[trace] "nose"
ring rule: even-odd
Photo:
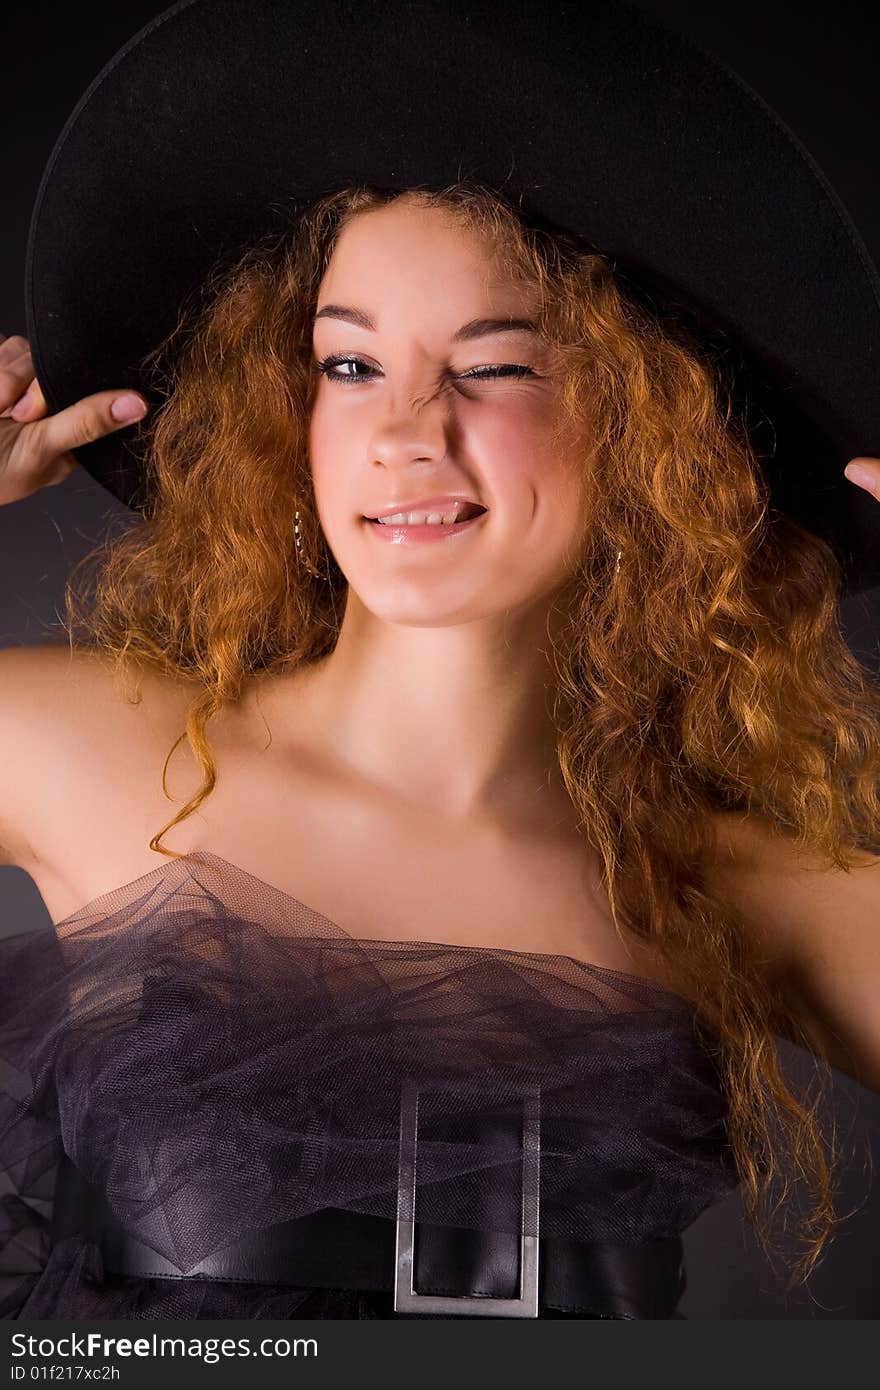
[[[369,439],[369,459],[386,467],[408,466],[413,463],[435,463],[445,456],[448,443],[448,409],[441,386],[429,395],[411,399],[402,406],[389,408]]]

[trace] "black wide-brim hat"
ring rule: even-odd
[[[627,5],[607,0],[523,0],[337,0],[326,6],[294,0],[182,0],[137,33],[100,72],[73,110],[47,163],[34,206],[27,249],[25,304],[34,368],[51,412],[99,390],[130,386],[159,403],[141,363],[176,324],[181,304],[219,263],[288,224],[315,197],[348,184],[438,187],[464,176],[491,185],[540,223],[577,232],[604,253],[658,312],[693,320],[743,384],[737,388],[771,489],[770,501],[832,544],[851,594],[880,583],[880,506],[842,475],[850,456],[880,453],[880,276],[855,225],[825,176],[795,135],[753,90],[695,43]],[[135,428],[74,450],[81,465],[127,506],[143,510],[150,492]]]

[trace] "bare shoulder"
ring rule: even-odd
[[[746,922],[787,968],[793,961],[802,937],[801,929],[807,902],[821,900],[831,902],[846,874],[812,848],[803,845],[792,831],[761,813],[719,813],[712,818],[716,832],[716,849],[708,871],[711,886],[743,914]],[[858,853],[859,862],[867,866],[879,862],[870,855]]]
[[[880,856],[861,850],[852,851],[850,868],[842,868],[802,842],[790,831],[761,816],[742,817],[725,817],[719,822],[718,852],[709,877],[715,890],[738,910],[746,927],[761,943],[781,998],[793,1009],[816,1051],[823,1051],[835,1067],[880,1092],[880,1017],[876,1005],[880,989]]]
[[[33,851],[24,806],[33,795],[33,784],[48,759],[52,733],[56,730],[66,704],[61,691],[67,684],[70,671],[79,663],[69,648],[53,643],[11,646],[0,650],[0,863],[24,866]]]
[[[742,926],[759,948],[767,978],[777,987],[790,975],[793,956],[797,948],[799,903],[809,880],[824,882],[823,866],[818,858],[804,849],[790,830],[758,812],[716,812],[711,817],[714,833],[714,845],[705,867],[707,887],[718,900],[738,913]]]
[[[107,779],[134,772],[139,753],[152,731],[164,735],[169,724],[169,702],[174,705],[172,686],[130,662],[121,681],[105,653],[54,642],[0,649],[0,863],[17,865],[29,871],[51,856],[51,844],[87,833],[87,807],[101,791]]]
[[[787,882],[839,882],[849,871],[840,868],[812,847],[804,845],[790,829],[762,814],[752,813],[716,813],[713,818],[716,834],[716,853],[712,863],[712,870],[721,877],[732,875],[731,881],[760,888],[769,874],[777,885]],[[870,869],[880,863],[877,856],[861,850],[852,850],[854,867]]]

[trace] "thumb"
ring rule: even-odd
[[[141,418],[147,413],[148,404],[135,393],[116,390],[95,393],[54,414],[34,419],[31,426],[37,437],[31,442],[41,456],[52,457],[92,442]]]

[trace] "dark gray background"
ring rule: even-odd
[[[824,169],[854,217],[876,262],[880,265],[880,204],[876,183],[877,65],[880,54],[880,9],[849,0],[833,5],[782,5],[779,0],[721,0],[710,8],[698,0],[639,0],[643,9],[685,29],[743,75],[787,120]],[[880,1158],[880,1097],[835,1073],[834,1112],[842,1145],[852,1153],[839,1199],[839,1209],[862,1208],[847,1220],[806,1291],[785,1297],[764,1262],[745,1224],[737,1194],[704,1214],[685,1235],[690,1283],[680,1309],[688,1318],[875,1318],[880,1312],[880,1290],[871,1268],[880,1245],[880,1206],[866,1145]],[[65,10],[43,0],[7,7],[0,34],[4,78],[2,268],[0,279],[0,332],[24,334],[23,273],[28,223],[42,170],[69,112],[103,64],[142,26],[165,8],[162,4],[118,0]],[[0,646],[40,641],[58,623],[65,577],[76,560],[127,512],[81,470],[63,483],[0,511]],[[49,917],[32,880],[18,868],[0,867],[0,935],[47,924]],[[880,589],[842,604],[841,623],[852,650],[876,672],[880,672]],[[782,1062],[795,1080],[810,1071],[809,1058],[783,1043]]]

